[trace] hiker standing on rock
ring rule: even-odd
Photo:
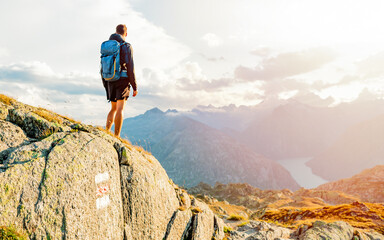
[[[110,36],[109,41],[105,41],[101,46],[101,72],[103,84],[106,90],[107,100],[111,102],[111,109],[107,116],[106,129],[109,132],[113,123],[115,124],[114,131],[115,136],[119,138],[123,120],[123,112],[126,100],[128,99],[130,92],[130,85],[134,89],[133,96],[134,98],[137,94],[137,88],[135,76],[131,45],[125,41],[127,34],[127,26],[121,24],[116,27],[116,32]]]

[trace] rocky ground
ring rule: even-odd
[[[0,94],[0,238],[13,239],[111,239],[164,240],[262,239],[384,239],[384,237],[376,232],[360,231],[345,222],[335,222],[319,221],[309,224],[303,224],[295,229],[285,227],[276,220],[279,214],[271,214],[269,219],[250,218],[255,211],[242,206],[238,206],[203,195],[196,198],[172,182],[156,158],[141,148],[133,146],[126,141],[116,138],[99,128],[83,124],[43,109],[26,105]],[[266,194],[281,204],[287,199],[283,196],[293,194],[288,189],[283,195],[273,191]],[[243,191],[242,196],[247,196],[249,189]],[[260,200],[254,208],[261,209]],[[377,221],[383,220],[384,216],[378,216]],[[323,207],[320,200],[318,206]]]
[[[213,211],[224,219],[227,226],[231,227],[232,232],[227,230],[227,235],[234,239],[247,239],[251,236],[257,236],[264,231],[266,236],[272,232],[280,233],[272,238],[303,239],[305,235],[312,237],[307,239],[318,239],[304,233],[311,229],[319,235],[324,230],[323,236],[333,236],[325,239],[353,239],[340,235],[333,235],[334,230],[327,231],[332,228],[340,228],[341,233],[345,234],[343,229],[352,229],[354,239],[384,239],[384,215],[384,204],[376,203],[361,202],[359,197],[336,191],[309,189],[301,189],[295,192],[288,190],[263,190],[253,187],[248,184],[225,184],[217,183],[214,187],[201,183],[197,186],[187,190],[196,197],[207,203]],[[333,222],[340,222],[335,225],[330,224]]]
[[[230,240],[246,239],[251,240],[251,239],[266,240],[289,240],[318,239],[343,240],[368,240],[375,239],[380,240],[384,239],[384,236],[372,230],[366,230],[364,231],[356,229],[346,222],[340,221],[329,223],[322,221],[316,221],[311,226],[305,225],[295,230],[278,226],[272,223],[261,221],[251,221],[253,220],[241,223],[233,228],[237,230],[227,230],[227,239]]]

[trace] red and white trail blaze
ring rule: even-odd
[[[109,176],[108,172],[103,172],[105,173],[100,173],[95,176],[96,192],[96,208],[99,209],[106,207],[110,204],[110,200],[109,196],[110,186],[108,182],[109,182]]]

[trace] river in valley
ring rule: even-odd
[[[283,166],[291,173],[292,177],[296,180],[299,185],[303,187],[308,189],[317,187],[318,186],[327,182],[329,182],[328,181],[312,173],[312,169],[304,164],[308,161],[311,160],[311,156],[306,158],[297,158],[283,159],[276,161],[279,163]]]

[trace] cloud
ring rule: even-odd
[[[261,100],[265,98],[263,94],[262,94],[258,91],[256,91],[248,90],[243,93],[245,94],[242,94],[243,99],[247,101],[250,101]]]
[[[0,47],[0,57],[8,57],[9,55],[9,53],[7,49],[3,47]]]
[[[207,33],[201,37],[201,41],[202,40],[210,47],[215,47],[219,46],[223,44],[223,40],[220,37],[213,33]]]
[[[202,80],[194,81],[194,82],[189,79],[185,78],[180,78],[182,79],[178,79],[178,81],[177,85],[178,89],[185,91],[203,91],[210,92],[217,91],[232,85],[235,81],[233,78],[223,78],[208,80]]]
[[[294,90],[290,91],[287,91],[281,92],[278,94],[278,98],[281,99],[286,100],[291,98],[298,94],[299,90]]]
[[[136,70],[139,75],[144,67],[163,69],[175,66],[182,60],[189,56],[191,49],[186,45],[166,33],[164,29],[148,21],[138,12],[134,11],[128,1],[122,0],[100,1],[87,0],[81,1],[70,0],[62,2],[39,0],[32,2],[25,0],[0,2],[0,14],[3,19],[14,19],[10,21],[0,23],[2,35],[7,37],[0,38],[0,47],[6,46],[6,50],[0,50],[0,64],[23,61],[27,62],[38,61],[48,63],[55,71],[64,73],[73,71],[93,73],[98,71],[100,60],[100,46],[103,41],[108,40],[110,34],[114,32],[117,24],[126,23],[128,30],[127,41],[132,44]],[[7,58],[1,57],[4,53],[8,54]],[[14,18],[15,14],[22,17]]]
[[[198,54],[204,58],[204,59],[211,62],[216,62],[223,61],[227,60],[222,56],[218,57],[211,57],[207,56],[203,53]]]
[[[269,56],[272,52],[272,49],[266,46],[260,46],[255,49],[249,52],[253,55],[261,57],[265,57]]]
[[[357,74],[359,75],[363,75],[364,78],[370,78],[379,77],[384,75],[384,51],[382,51],[368,57],[363,60],[356,63],[357,69]]]
[[[97,124],[102,125],[105,121],[105,116],[108,110],[110,104],[106,100],[105,96],[81,93],[83,94],[68,94],[64,91],[59,91],[46,88],[37,87],[33,84],[29,83],[12,82],[0,81],[0,85],[1,93],[6,94],[15,98],[19,101],[35,106],[42,107],[73,118],[77,120],[80,120],[88,124]]]
[[[234,78],[226,77],[218,78],[214,79],[210,79],[205,75],[204,75],[201,66],[196,62],[186,62],[186,63],[174,69],[171,75],[175,79],[175,86],[178,91],[189,91],[187,92],[196,91],[203,91],[208,92],[219,91],[234,84],[236,80]]]
[[[331,49],[323,47],[318,48],[314,48],[297,52],[292,52],[284,53],[280,54],[275,57],[270,57],[263,60],[259,65],[254,68],[250,68],[242,66],[238,66],[235,70],[235,77],[248,81],[257,80],[263,80],[267,81],[269,80],[280,79],[312,71],[321,67],[335,58],[335,55]]]
[[[314,93],[311,91],[300,91],[296,96],[295,94],[294,99],[300,102],[304,103],[308,105],[319,107],[327,107],[334,103],[335,101],[335,99],[330,96],[329,96],[326,98],[322,98],[318,95]]]
[[[104,91],[101,85],[100,77],[96,75],[89,75],[82,73],[73,73],[64,75],[59,73],[55,73],[46,63],[36,61],[32,62],[27,62],[15,63],[7,65],[0,65],[0,82],[7,83],[16,83],[32,85],[32,87],[49,90],[53,90],[67,94],[73,95],[76,94],[86,94],[103,95]]]

